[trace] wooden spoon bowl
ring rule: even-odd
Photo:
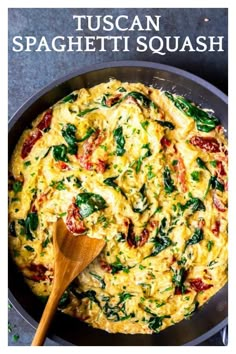
[[[59,219],[55,224],[53,235],[54,257],[54,276],[52,290],[46,305],[37,329],[34,338],[32,342],[32,346],[38,346],[43,345],[49,327],[52,319],[56,311],[58,303],[62,295],[71,282],[97,257],[105,245],[105,241],[101,239],[91,238],[85,235],[76,236],[69,232],[62,219]]]

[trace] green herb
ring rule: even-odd
[[[12,331],[12,326],[10,322],[8,322],[8,333],[11,333]]]
[[[123,129],[120,125],[120,127],[116,128],[113,133],[114,138],[116,143],[116,155],[118,156],[122,156],[126,151],[124,147],[125,145],[125,140],[123,134]]]
[[[92,108],[90,108],[83,110],[85,111],[80,111],[77,115],[80,117],[82,117],[88,113],[89,113],[93,111],[99,109],[96,107]]]
[[[8,308],[10,311],[13,307],[11,303],[8,303]]]
[[[140,270],[144,270],[146,267],[140,264],[139,267]]]
[[[127,90],[123,87],[119,87],[117,90],[120,92],[127,92]]]
[[[47,157],[49,153],[52,148],[52,146],[50,146],[44,155],[43,158],[46,158]]]
[[[170,171],[168,167],[165,167],[163,175],[164,182],[164,186],[165,192],[169,194],[175,191],[176,190],[176,186],[175,188],[174,183],[171,177]]]
[[[202,239],[203,241],[203,233],[202,229],[198,228],[196,228],[194,233],[192,237],[187,241],[186,240],[185,246],[185,250],[189,245],[193,245],[199,243]]]
[[[167,121],[156,120],[157,123],[163,127],[166,127],[170,129],[171,130],[175,129],[175,127],[171,122]]]
[[[69,161],[67,155],[67,146],[64,144],[59,145],[53,146],[53,156],[56,161],[62,161],[67,162]]]
[[[143,121],[145,122],[141,122],[141,125],[144,130],[147,131],[147,128],[149,124],[149,121]]]
[[[34,249],[34,248],[28,245],[25,245],[24,247],[27,251],[32,252],[36,251]]]
[[[111,177],[104,180],[103,183],[114,188],[117,192],[120,192],[127,200],[127,197],[125,193],[123,191],[117,184],[118,183],[113,182],[117,179],[118,176],[114,176],[116,177]]]
[[[133,298],[131,297],[135,296],[129,293],[128,293],[123,292],[119,294],[119,297],[120,299],[117,305],[121,304],[127,300]]]
[[[24,164],[25,167],[29,166],[30,164],[31,166],[31,161],[25,161]]]
[[[210,164],[214,167],[218,166],[217,165],[217,161],[215,160],[211,161],[210,160]]]
[[[82,193],[77,195],[76,200],[76,205],[79,207],[80,211],[79,211],[82,218],[86,218],[87,217],[93,213],[106,208],[107,207],[106,202],[100,195],[92,193]]]
[[[214,246],[214,241],[210,240],[207,242],[207,248],[209,252],[211,251],[213,244]]]
[[[77,100],[78,94],[72,94],[74,93],[70,94],[64,98],[63,97],[62,102],[66,103],[67,102],[72,103]]]
[[[200,178],[200,171],[194,171],[191,173],[191,177],[193,181],[199,182]]]
[[[95,273],[91,272],[88,273],[91,274],[94,278],[98,280],[100,284],[102,289],[105,289],[106,285],[105,282],[102,277]]]
[[[12,340],[15,342],[17,342],[18,341],[20,337],[19,334],[15,334],[12,336]]]
[[[150,180],[156,176],[152,171],[153,168],[150,164],[148,167],[148,175],[147,173],[148,180]]]
[[[64,177],[62,180],[58,181],[51,181],[50,186],[53,187],[54,187],[58,190],[66,190],[66,187],[64,183]]]
[[[192,118],[196,121],[197,128],[199,131],[208,132],[212,131],[216,126],[220,124],[220,123],[219,119],[214,116],[209,114],[205,111],[192,104],[187,100],[184,98],[180,96],[175,96],[175,97],[168,92],[165,92],[166,96],[172,101],[177,108],[187,116]]]
[[[21,191],[22,191],[23,182],[19,181],[16,180],[13,184],[12,188],[13,186],[13,191],[16,193],[20,192]]]

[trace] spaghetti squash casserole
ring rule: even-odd
[[[137,83],[122,83],[115,79],[91,88],[76,90],[39,115],[22,134],[11,157],[9,168],[9,243],[12,256],[34,294],[46,301],[52,288],[54,261],[52,238],[54,224],[58,218],[63,218],[68,229],[77,237],[87,236],[106,239],[106,245],[102,252],[76,279],[63,294],[58,307],[64,313],[78,318],[94,327],[114,333],[140,333],[151,334],[188,318],[226,284],[227,278],[227,143],[220,121],[210,110],[200,107],[183,97]]]

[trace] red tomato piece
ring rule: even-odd
[[[227,209],[226,207],[216,194],[215,192],[213,195],[213,203],[214,205],[217,209],[218,210],[221,212],[225,212]]]
[[[68,210],[67,214],[66,223],[67,228],[71,233],[76,234],[83,234],[86,230],[83,220],[82,220],[80,215],[78,206],[73,202],[69,207]]]
[[[190,139],[190,143],[194,146],[198,147],[205,151],[209,152],[214,153],[220,152],[220,145],[218,141],[214,138],[212,137],[208,137],[194,136]]]
[[[37,128],[43,131],[47,130],[50,126],[52,118],[52,109],[49,109],[44,115],[41,121],[38,123]]]
[[[21,153],[21,157],[24,159],[28,156],[34,145],[42,136],[43,135],[41,131],[37,128],[32,131],[31,131],[29,135],[24,142],[23,145]]]
[[[189,280],[189,281],[191,288],[197,292],[200,292],[208,289],[212,287],[214,285],[210,284],[207,284],[203,282],[201,278],[195,278],[197,279],[193,279]]]

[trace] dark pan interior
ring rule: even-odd
[[[214,110],[216,116],[220,118],[222,123],[227,131],[227,97],[220,91],[202,79],[178,69],[164,65],[146,62],[119,62],[113,63],[98,64],[86,69],[78,71],[51,84],[32,97],[19,109],[9,123],[9,157],[22,132],[38,114],[72,91],[84,87],[90,87],[113,78],[123,81],[139,82],[183,95],[200,104],[205,108],[210,108]],[[178,324],[168,328],[158,334],[148,335],[134,335],[110,334],[104,331],[95,329],[77,320],[57,312],[48,336],[63,345],[100,346],[121,346],[131,345],[135,346],[184,345],[196,345],[213,335],[227,324],[227,309],[228,290],[226,285],[201,309],[189,320],[184,320]],[[37,324],[43,311],[43,306],[40,302],[30,291],[24,282],[22,277],[9,257],[9,299],[17,310],[34,328]]]

